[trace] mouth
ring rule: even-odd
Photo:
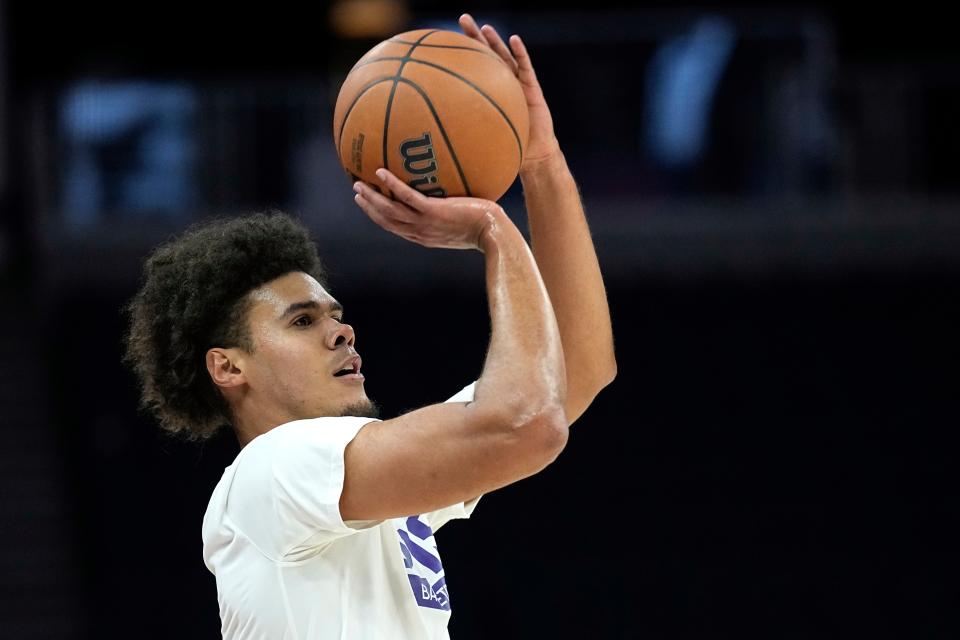
[[[338,370],[333,373],[333,377],[355,380],[361,380],[365,378],[360,372],[362,361],[359,356],[353,356],[340,366]]]

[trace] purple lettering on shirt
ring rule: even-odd
[[[450,601],[448,589],[431,527],[419,519],[421,516],[415,516],[396,521],[401,549],[404,555],[404,563],[414,598],[418,606],[446,611],[450,611]]]
[[[427,524],[423,523],[419,520],[419,516],[406,518],[406,525],[409,532],[421,540],[426,540],[433,535],[432,529]]]
[[[450,603],[445,583],[440,590],[432,588],[428,581],[414,574],[408,574],[408,578],[415,598],[419,606],[441,610],[450,611]]]
[[[410,569],[413,567],[413,560],[410,552],[402,540],[399,543],[399,544],[404,557],[404,564],[405,568]]]
[[[428,551],[411,540],[406,531],[402,530],[398,530],[398,534],[406,545],[413,558],[426,567],[435,573],[442,571],[442,565],[439,558],[433,555]]]

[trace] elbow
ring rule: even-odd
[[[593,374],[587,378],[588,382],[585,384],[585,388],[589,390],[591,400],[603,389],[608,386],[615,380],[618,370],[615,358],[611,353],[610,360],[595,368]]]
[[[608,357],[602,359],[597,362],[597,366],[594,370],[593,381],[594,395],[614,381],[617,375],[618,367],[613,349],[611,347]]]
[[[557,459],[567,444],[569,434],[568,423],[564,407],[561,403],[549,404],[531,415],[520,428],[525,433],[530,455],[530,460],[535,466],[534,472],[541,470]]]
[[[604,388],[613,382],[617,375],[618,367],[616,359],[615,350],[612,343],[611,343],[605,365],[604,369],[605,375],[601,380],[601,388]]]
[[[567,415],[568,423],[571,424],[579,418],[593,402],[601,390],[613,382],[617,374],[617,367],[615,362],[612,358],[610,363],[596,369],[590,376],[577,380],[576,385],[571,387],[568,395],[567,408]]]
[[[565,394],[557,394],[552,397],[541,397],[535,403],[529,395],[518,395],[509,399],[503,398],[494,406],[486,407],[490,412],[485,422],[501,434],[499,441],[503,447],[500,460],[503,466],[512,468],[512,481],[535,474],[554,461],[566,446],[568,435],[568,422],[562,400]]]
[[[611,361],[606,373],[606,377],[602,381],[601,388],[605,387],[612,383],[615,379],[617,375],[617,364],[615,358],[611,357]]]
[[[581,358],[571,367],[574,371],[578,372],[577,382],[581,389],[592,391],[592,396],[596,396],[599,391],[611,384],[616,378],[618,371],[618,367],[615,355],[612,349],[606,355],[587,358]],[[572,369],[568,366],[568,371]]]

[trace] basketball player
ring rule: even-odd
[[[304,228],[283,214],[248,216],[195,228],[154,252],[146,263],[143,286],[129,306],[132,317],[127,356],[141,380],[144,404],[155,412],[163,428],[195,440],[205,439],[227,422],[243,447],[213,492],[202,526],[203,560],[216,577],[223,637],[234,639],[393,639],[446,638],[451,601],[433,533],[450,519],[469,517],[481,495],[541,471],[556,458],[567,442],[568,428],[616,374],[612,335],[602,279],[574,181],[555,138],[550,116],[522,41],[514,35],[508,47],[490,26],[480,29],[467,14],[460,19],[465,32],[498,52],[518,73],[532,116],[528,152],[521,169],[533,243],[531,252],[519,231],[496,203],[472,198],[429,199],[384,170],[378,174],[395,196],[392,201],[364,184],[355,184],[357,204],[377,225],[423,246],[481,250],[484,257],[492,334],[480,379],[450,399],[388,420],[376,420],[377,407],[366,395],[355,333],[327,288],[314,247]],[[417,368],[430,367],[441,355],[426,353]]]

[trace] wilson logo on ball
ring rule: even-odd
[[[438,167],[436,162],[432,139],[429,132],[425,132],[421,137],[403,141],[400,145],[399,150],[403,160],[402,164],[405,171],[412,175],[420,176],[408,182],[409,185],[428,196],[441,197],[446,196],[446,190],[442,187],[429,185],[437,185],[438,179],[436,174]]]

